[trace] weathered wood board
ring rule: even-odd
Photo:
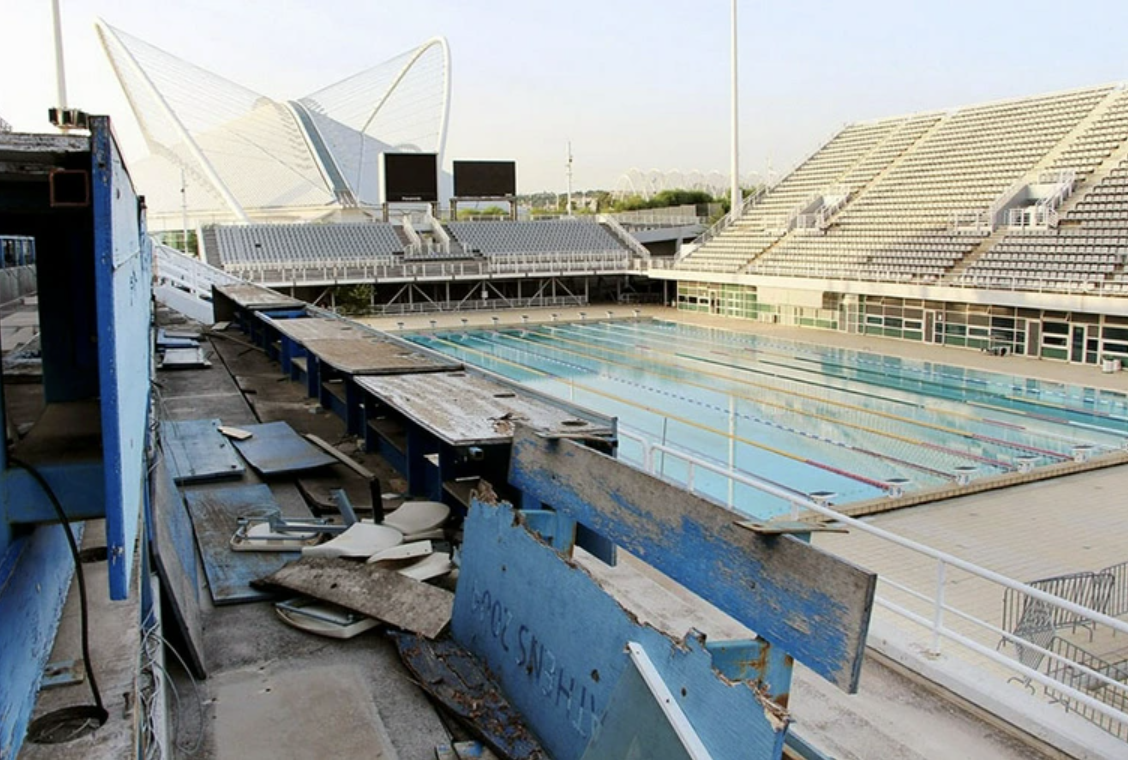
[[[251,515],[266,516],[272,512],[280,513],[280,509],[267,484],[255,484],[186,492],[185,497],[214,603],[218,605],[253,601],[272,598],[272,594],[251,587],[251,581],[270,574],[301,555],[297,552],[235,552],[230,547],[230,540],[237,530],[239,517]]]
[[[842,689],[853,693],[857,688],[878,576],[790,536],[763,536],[735,524],[747,518],[572,441],[548,441],[522,425],[515,434],[510,468],[511,485],[564,513],[632,553],[713,604]]]
[[[229,440],[219,432],[220,419],[200,419],[199,420],[161,421],[161,435],[162,445],[171,475],[176,483],[189,483],[241,477],[245,471],[242,461]]]
[[[351,375],[372,375],[429,372],[442,372],[456,369],[458,365],[452,362],[445,362],[405,346],[375,337],[358,335],[346,338],[323,338],[304,341],[304,345],[308,352],[316,355],[321,362],[341,372]]]
[[[303,345],[310,340],[329,338],[352,338],[362,336],[366,334],[356,326],[340,320],[320,317],[303,317],[287,319],[283,318],[275,319],[265,314],[257,314],[258,318],[275,329],[288,338]]]
[[[383,570],[376,566],[337,558],[304,557],[256,581],[258,587],[280,587],[339,605],[406,630],[431,638],[439,636],[450,622],[455,595],[447,590],[411,579],[391,570]]]
[[[246,284],[221,285],[214,286],[215,291],[227,297],[236,305],[249,310],[301,308],[305,306],[304,302],[271,290],[254,285]]]
[[[581,432],[595,436],[613,434],[613,426],[594,417],[582,418],[556,404],[541,401],[534,396],[518,393],[508,386],[471,373],[449,372],[425,376],[397,375],[356,378],[360,387],[447,443],[457,446],[498,444],[510,442],[516,424],[524,424],[544,434]]]
[[[256,425],[245,425],[241,428],[253,436],[249,438],[232,442],[236,448],[257,472],[267,476],[313,469],[337,463],[337,459],[328,455],[297,434],[288,423],[279,421]]]

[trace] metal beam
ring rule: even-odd
[[[522,425],[515,430],[509,482],[521,491],[551,506],[612,541],[716,606],[842,689],[852,692],[857,690],[877,575],[788,536],[761,536],[735,524],[746,517],[569,440],[548,441]]]

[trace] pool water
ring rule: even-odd
[[[1128,398],[1125,394],[724,330],[656,320],[548,324],[500,330],[452,330],[410,336],[414,342],[558,397],[619,418],[620,428],[758,478],[795,494],[827,493],[834,504],[845,504],[952,483],[962,474],[973,479],[1068,461],[1083,449],[1093,456],[1123,448],[1128,441]],[[744,485],[731,486],[727,477],[700,470],[693,476],[695,489],[751,515],[768,518],[790,510],[785,500]],[[666,478],[684,483],[688,469],[681,459],[659,456],[655,464]],[[619,458],[641,464],[641,444],[623,437]]]

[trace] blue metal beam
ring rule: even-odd
[[[567,440],[545,440],[523,425],[515,430],[510,484],[583,524],[628,551],[718,607],[845,691],[857,690],[877,575],[788,536],[762,536],[736,524],[742,516],[586,447]]]

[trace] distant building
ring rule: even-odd
[[[190,228],[202,223],[291,222],[362,217],[383,202],[378,169],[380,154],[391,150],[437,153],[441,167],[449,116],[450,57],[446,39],[434,38],[390,60],[296,100],[273,100],[100,22],[96,30],[145,138],[150,156],[131,160],[135,181],[147,199],[150,230],[180,229],[186,214]]]

